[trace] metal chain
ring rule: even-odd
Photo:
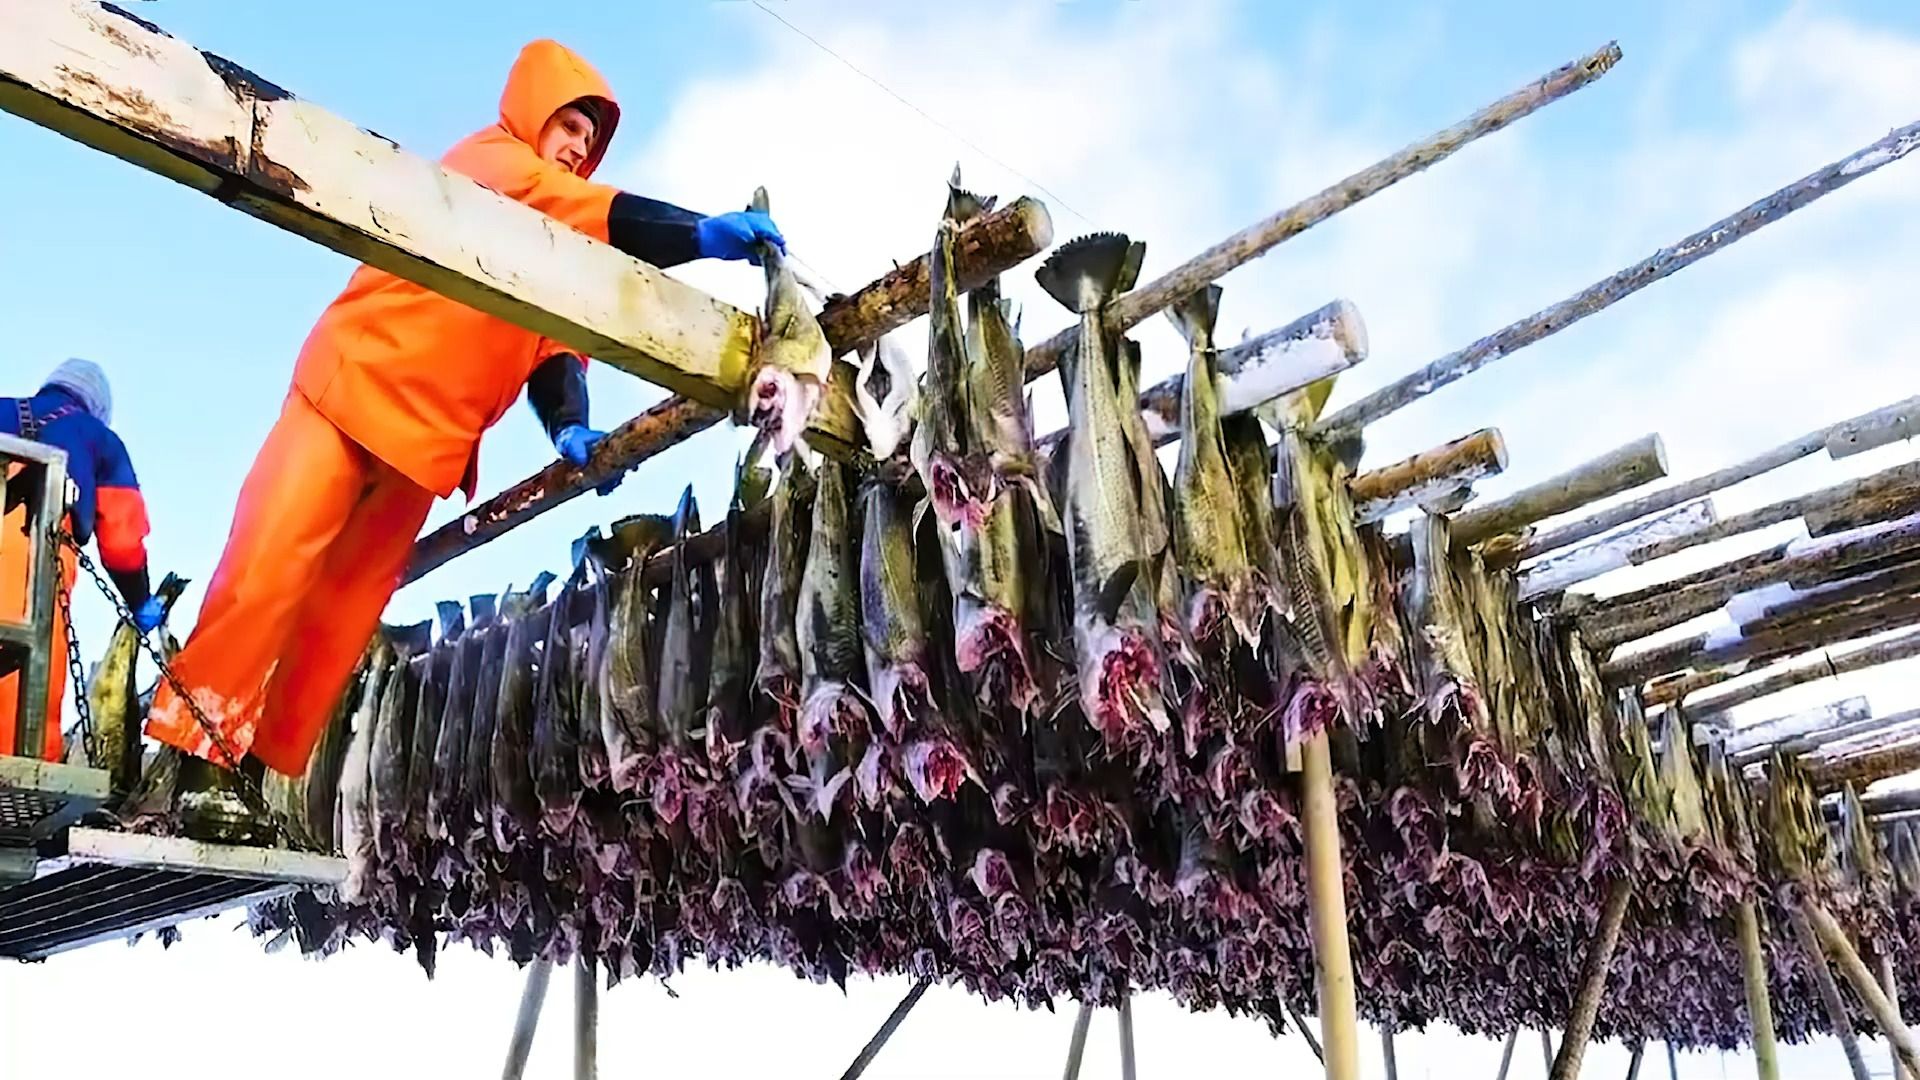
[[[242,797],[251,807],[293,849],[313,850],[313,845],[297,835],[281,814],[275,811],[256,782],[239,767],[241,757],[174,674],[159,648],[142,633],[137,639],[160,673],[229,765],[229,769],[239,781]],[[54,535],[56,540],[74,551],[79,566],[90,576],[122,621],[138,630],[137,621],[118,593],[66,529],[56,527]]]
[[[83,746],[88,762],[97,762],[101,760],[96,744],[86,677],[81,657],[80,645],[74,623],[69,590],[62,588],[57,591],[57,597],[63,619],[74,705]]]

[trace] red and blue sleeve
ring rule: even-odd
[[[108,430],[102,440],[96,459],[96,509],[95,540],[103,563],[109,571],[126,574],[145,570],[147,564],[146,539],[150,532],[148,513],[128,452],[119,438]]]

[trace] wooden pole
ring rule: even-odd
[[[1903,736],[1920,733],[1920,708],[1898,711],[1883,717],[1871,717],[1824,731],[1816,731],[1800,735],[1778,744],[1777,749],[1786,756],[1802,756],[1832,744],[1848,741],[1864,735],[1877,734],[1898,734]],[[1737,764],[1751,763],[1742,756],[1736,759]],[[1754,761],[1762,751],[1756,750]]]
[[[1375,522],[1407,508],[1429,506],[1481,479],[1503,472],[1508,463],[1508,452],[1498,429],[1484,429],[1395,463],[1358,474],[1348,483],[1356,518],[1361,523]]]
[[[1650,434],[1564,473],[1501,500],[1458,514],[1450,524],[1450,534],[1456,544],[1470,545],[1642,485],[1666,475],[1667,463],[1659,435]]]
[[[1561,553],[1523,570],[1519,575],[1519,590],[1523,600],[1559,591],[1610,572],[1636,565],[1637,551],[1654,543],[1694,533],[1715,523],[1717,515],[1711,499],[1704,499],[1673,508],[1590,544]]]
[[[1348,935],[1344,877],[1328,736],[1324,730],[1305,740],[1302,746],[1303,823],[1305,831],[1310,924],[1314,945],[1325,1070],[1328,1080],[1359,1080],[1357,1007]]]
[[[575,962],[575,1080],[597,1080],[597,1029],[599,1013],[598,985],[596,978],[596,963],[592,957],[581,954]]]
[[[1812,618],[1717,644],[1711,635],[1703,634],[1608,661],[1601,667],[1601,676],[1614,685],[1638,682],[1655,675],[1690,669],[1700,670],[1741,661],[1771,660],[1903,627],[1920,618],[1920,597],[1895,596],[1832,616]]]
[[[1702,477],[1679,483],[1567,524],[1538,533],[1527,541],[1522,558],[1530,558],[1592,538],[1615,528],[1738,484],[1824,450],[1836,458],[1884,445],[1896,439],[1896,434],[1920,406],[1920,396],[1820,429],[1750,459]]]
[[[1665,1044],[1667,1057],[1669,1065],[1670,1080],[1679,1080],[1676,1049],[1670,1041]]]
[[[915,1007],[930,985],[931,979],[922,976],[913,986],[905,996],[892,1010],[881,1026],[863,1047],[854,1060],[842,1074],[841,1080],[858,1080]]]
[[[1610,883],[1599,926],[1583,962],[1580,986],[1558,1052],[1551,1065],[1550,1080],[1572,1080],[1577,1076],[1604,995],[1607,979],[1631,895],[1631,883],[1623,876]]]
[[[1764,954],[1761,941],[1756,906],[1750,899],[1735,905],[1736,929],[1741,954],[1744,989],[1756,1062],[1758,1080],[1779,1080],[1777,1045]]]
[[[1920,768],[1920,741],[1909,741],[1842,757],[1820,760],[1810,764],[1806,770],[1809,781],[1820,791],[1832,791],[1850,782],[1860,786]]]
[[[1910,1071],[1920,1071],[1920,1051],[1899,1012],[1865,964],[1842,928],[1822,903],[1803,890],[1799,905],[1820,943],[1838,967],[1892,1046],[1898,1062]]]
[[[1108,324],[1116,334],[1132,327],[1331,216],[1448,157],[1475,140],[1502,129],[1547,104],[1593,82],[1610,70],[1622,55],[1616,44],[1610,44],[1563,66],[1491,104],[1457,124],[1426,137],[1306,199],[1231,236],[1146,285],[1113,299],[1108,306]],[[1068,329],[1027,351],[1029,379],[1053,370],[1074,343],[1078,329]]]
[[[547,959],[536,959],[529,967],[502,1075],[503,1080],[519,1080],[523,1077],[550,980],[552,965]]]
[[[1906,127],[1763,198],[1737,212],[1558,303],[1514,323],[1462,349],[1441,358],[1323,419],[1320,431],[1354,430],[1404,407],[1514,351],[1558,331],[1654,283],[1876,169],[1907,155],[1920,145],[1919,122]]]
[[[584,468],[557,461],[418,540],[403,583],[415,581],[442,565],[587,492],[727,418],[728,411],[673,395],[609,432]],[[855,349],[925,314],[930,304],[928,258],[924,253],[851,295],[828,302],[817,318],[836,355]],[[1040,252],[1052,241],[1052,224],[1042,203],[1022,198],[966,225],[956,236],[956,270],[959,288],[971,289]]]
[[[1137,1080],[1137,1072],[1135,1056],[1135,1043],[1132,1019],[1130,994],[1123,994],[1118,1004],[1121,1069],[1123,1080]]]
[[[1291,1001],[1284,1001],[1283,1005],[1290,1019],[1308,1045],[1315,1058],[1324,1064],[1325,1058],[1322,1046],[1306,1019],[1302,1016]]]
[[[1727,689],[1696,701],[1694,707],[1702,718],[1750,701],[1763,698],[1795,686],[1920,656],[1920,628],[1865,646],[1837,652],[1822,651],[1783,665],[1748,685]],[[1648,693],[1645,698],[1649,704],[1678,700],[1676,695]],[[1727,681],[1753,672],[1726,675]]]
[[[1395,1043],[1395,1035],[1392,1029],[1386,1025],[1382,1025],[1380,1032],[1386,1080],[1398,1080],[1397,1057]]]
[[[1869,1075],[1837,985],[1834,980],[1818,938],[1804,909],[1800,904],[1790,902],[1786,906],[1795,937],[1817,989],[1834,1035],[1840,1042],[1855,1080],[1869,1080]]]
[[[1638,1080],[1646,1044],[1642,1041],[1635,1044],[1632,1051],[1625,1080]]]
[[[1757,724],[1734,728],[1702,720],[1693,724],[1697,743],[1710,732],[1725,735],[1724,751],[1737,766],[1767,758],[1777,749],[1787,753],[1792,740],[1811,734],[1857,724],[1871,718],[1871,707],[1865,696],[1855,696],[1796,713],[1775,717]]]
[[[1687,549],[1814,514],[1835,515],[1855,506],[1870,514],[1877,511],[1890,515],[1871,519],[1884,520],[1912,513],[1915,504],[1920,501],[1920,462],[1909,462],[1860,478],[1767,505],[1721,521],[1694,534],[1654,544],[1638,553],[1642,562],[1650,562]]]
[[[1064,1080],[1078,1080],[1093,1009],[1091,1003],[1083,1002],[1080,1006],[1076,1017],[1070,1040],[1070,1046],[1064,1073]]]
[[[1879,976],[1882,989],[1896,1016],[1901,1016],[1898,983],[1890,955],[1882,951],[1878,958]],[[1890,1048],[1894,1080],[1913,1080],[1917,1074],[1903,1061],[1897,1048]]]
[[[1517,1028],[1510,1032],[1504,1043],[1502,1053],[1501,1062],[1495,1080],[1507,1080],[1515,1048],[1521,1031]]]
[[[1544,1065],[1548,1076],[1551,1076],[1554,1060],[1554,1049],[1550,1030],[1543,1027],[1540,1032]]]

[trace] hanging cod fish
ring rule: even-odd
[[[991,207],[992,199],[983,200],[960,188],[957,166],[929,260],[931,298],[925,379],[920,401],[921,415],[909,445],[910,458],[927,491],[927,497],[949,548],[949,560],[957,558],[969,538],[963,530],[979,530],[992,503],[996,482],[989,457],[977,453],[969,416],[966,375],[966,338],[955,278],[955,239],[962,226]]]
[[[768,289],[758,368],[746,392],[747,421],[768,435],[770,452],[785,455],[801,437],[829,379],[833,362],[832,350],[782,253],[770,244],[758,244],[758,255],[765,271]],[[756,189],[749,209],[767,213],[770,204],[765,187]]]
[[[865,701],[854,683],[863,663],[858,561],[847,466],[826,459],[818,471],[812,518],[812,533],[800,587],[797,624],[802,673],[801,692],[803,700],[798,742],[805,758],[809,776],[789,778],[823,817],[828,816],[838,793],[851,777],[851,767],[864,756],[872,732]]]
[[[687,557],[687,541],[700,531],[698,511],[691,484],[684,490],[673,522],[674,543],[671,549],[671,582],[667,590],[664,624],[661,628],[656,711],[664,737],[651,774],[650,796],[654,812],[664,823],[673,824],[687,811],[692,825],[692,804],[702,799],[706,785],[703,764],[704,718],[712,656],[714,585],[711,562],[695,563]]]
[[[1127,433],[1123,412],[1138,412],[1133,399],[1123,402],[1117,368],[1124,359],[1101,314],[1107,299],[1129,288],[1137,276],[1142,248],[1120,234],[1102,233],[1079,238],[1060,247],[1036,274],[1048,294],[1081,317],[1075,347],[1061,367],[1070,420],[1064,451],[1064,524],[1073,577],[1074,631],[1082,706],[1090,722],[1114,745],[1137,743],[1144,727],[1163,733],[1170,723],[1161,693],[1162,669],[1158,619],[1143,526],[1143,493],[1147,480],[1163,485],[1165,479],[1144,477]]]

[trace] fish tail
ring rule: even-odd
[[[1217,285],[1210,285],[1171,305],[1168,316],[1192,349],[1203,349],[1211,346],[1223,289]]]
[[[948,183],[948,198],[944,217],[955,225],[962,225],[990,211],[997,201],[997,196],[981,196],[962,187],[960,166],[957,162]]]
[[[748,209],[762,213],[770,213],[770,203],[767,190],[763,185],[756,188],[749,202]]]
[[[1143,252],[1145,246],[1134,244],[1124,233],[1098,232],[1073,239],[1060,246],[1036,272],[1036,280],[1050,296],[1076,314],[1096,310],[1111,296],[1126,289],[1138,273],[1138,252]]]

